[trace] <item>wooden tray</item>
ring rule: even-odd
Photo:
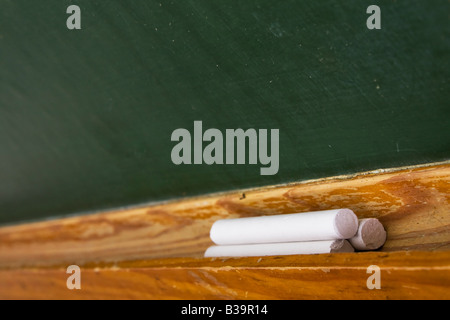
[[[254,190],[247,190],[116,211],[43,222],[0,228],[0,287],[9,289],[0,291],[0,299],[266,299],[450,299],[450,163],[441,163],[407,168],[376,171]],[[208,259],[201,256],[210,244],[209,230],[213,222],[219,219],[322,210],[345,207],[352,209],[360,218],[376,216],[385,226],[388,236],[385,246],[377,252],[228,259]],[[74,264],[81,267],[82,290],[68,290],[66,267]],[[370,275],[366,269],[373,264],[380,267],[381,289],[368,289],[367,280]]]

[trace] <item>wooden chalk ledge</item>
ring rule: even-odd
[[[450,167],[450,162],[408,168],[390,169],[279,186],[214,195],[131,209],[0,228],[0,289],[0,299],[450,299]],[[369,252],[336,253],[230,258],[211,258],[203,256],[206,250],[214,244],[210,238],[211,227],[217,220],[350,208],[360,221],[359,226],[373,232],[377,227],[369,223],[364,227],[361,220],[375,218],[385,227],[386,240],[382,248]],[[67,268],[70,264],[79,266],[82,273],[82,290],[67,290]],[[372,265],[380,267],[381,289],[368,289],[367,282]],[[374,238],[370,236],[356,239],[352,246],[368,246]]]

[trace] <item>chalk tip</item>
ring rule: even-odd
[[[346,240],[340,239],[341,240],[337,240],[333,241],[330,247],[330,253],[350,253],[355,251],[352,245]]]
[[[357,234],[349,240],[353,247],[357,250],[363,251],[370,250],[376,250],[382,247],[386,241],[387,234],[383,226],[379,220],[375,218],[368,218],[366,219],[362,219],[359,221],[359,225]]]
[[[334,222],[334,227],[336,232],[340,239],[349,239],[356,235],[358,228],[359,224],[358,219],[356,215],[352,210],[348,209],[340,209],[337,213]]]

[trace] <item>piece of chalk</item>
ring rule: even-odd
[[[352,246],[357,250],[375,250],[383,246],[386,240],[386,232],[383,226],[378,219],[372,218],[366,219],[360,219],[357,234],[349,240]]]
[[[325,241],[294,242],[280,243],[249,244],[241,245],[212,246],[207,249],[204,255],[206,257],[237,257],[260,256],[289,255],[315,254],[345,252],[354,252],[353,248],[347,240],[329,240]]]
[[[287,242],[326,240],[348,239],[352,237],[356,234],[358,227],[358,219],[351,209],[336,209],[332,210],[267,216],[233,219],[217,220],[210,229],[210,238],[215,244],[222,245]]]

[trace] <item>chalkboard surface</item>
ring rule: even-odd
[[[450,30],[448,1],[404,1],[228,0],[152,1],[92,0],[60,1],[0,0],[0,224],[7,224],[69,215],[243,188],[283,183],[368,170],[446,160],[450,158]],[[260,175],[259,165],[175,165],[171,159],[171,134],[177,127],[192,131],[195,120],[202,121],[204,128],[231,129],[279,129],[279,172],[275,175]],[[381,30],[368,30],[366,8],[373,3],[381,8]],[[81,10],[81,30],[69,30],[66,25],[68,5],[77,4]]]

